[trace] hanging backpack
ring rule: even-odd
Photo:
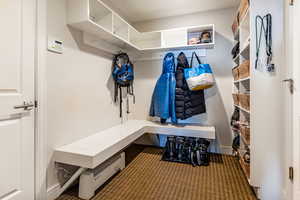
[[[128,95],[134,96],[133,97],[133,103],[135,103],[135,98],[134,94],[133,89],[134,74],[133,65],[130,61],[129,56],[125,53],[116,54],[113,60],[113,70],[112,74],[115,84],[114,102],[116,103],[118,99],[118,95],[119,96],[120,114],[120,118],[122,118],[122,112],[123,108],[122,107],[123,99],[122,88],[126,88],[127,96],[126,94],[127,104],[127,113],[129,113],[129,102]]]

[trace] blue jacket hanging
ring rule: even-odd
[[[167,119],[171,118],[172,123],[177,123],[175,107],[175,93],[176,87],[175,70],[176,72],[175,65],[175,58],[173,53],[169,53],[165,55],[163,62],[163,70],[162,74],[158,80],[156,84],[152,98],[150,110],[150,116],[154,116],[159,117],[162,119]]]

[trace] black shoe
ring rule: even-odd
[[[166,148],[167,154],[169,159],[172,160],[174,159],[176,154],[176,150],[175,146],[176,144],[176,140],[175,136],[168,136],[167,139]]]
[[[177,157],[179,161],[182,161],[183,160],[184,152],[184,143],[185,145],[184,137],[177,137],[176,140],[176,147]]]

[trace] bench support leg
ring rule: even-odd
[[[60,189],[58,193],[58,197],[59,196],[73,183],[83,172],[87,170],[86,168],[79,168],[72,176]]]
[[[125,167],[125,154],[124,152],[117,156],[117,159],[115,158],[106,162],[106,166],[103,168],[100,167],[101,171],[96,174],[95,174],[97,170],[88,170],[84,172],[80,175],[79,188],[79,198],[86,200],[90,199],[95,195],[95,191],[101,186],[115,174],[120,171],[122,171]]]
[[[88,170],[89,171],[85,171],[80,177],[79,184],[79,198],[86,200],[88,200],[92,198],[95,194],[96,187],[95,186],[95,180],[94,173],[92,171]]]

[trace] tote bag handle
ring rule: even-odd
[[[190,65],[192,69],[193,65],[193,61],[194,57],[195,56],[200,66],[201,63],[202,65],[201,61],[197,55],[195,51],[194,53],[193,51],[191,61],[191,65]]]

